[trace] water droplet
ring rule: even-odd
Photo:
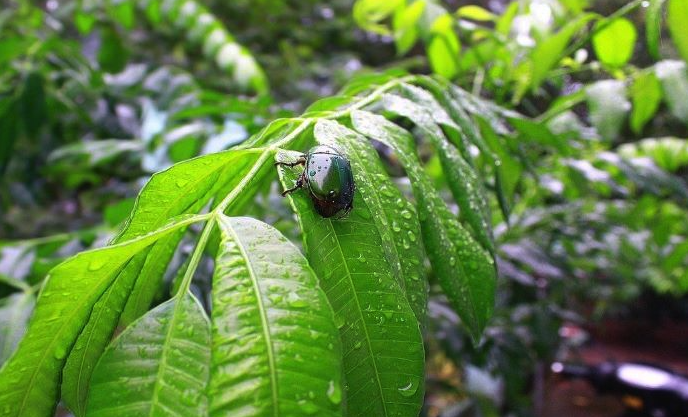
[[[360,253],[357,259],[362,263],[365,263],[366,261],[366,260],[365,256],[361,253],[361,255]]]
[[[99,258],[91,261],[88,265],[88,270],[91,271],[96,271],[100,269],[106,264],[106,260],[101,258]]]
[[[408,234],[409,238],[411,242],[415,242],[416,240],[416,235],[411,231],[409,231]]]
[[[412,217],[412,213],[410,211],[406,210],[403,210],[401,214],[403,218],[407,219],[411,219]]]
[[[64,359],[67,353],[66,349],[62,346],[58,346],[55,350],[54,355],[55,358],[59,360]]]
[[[336,315],[334,319],[336,325],[338,329],[341,329],[346,323],[344,317]]]
[[[327,396],[330,401],[334,404],[337,405],[341,403],[342,398],[342,394],[341,389],[338,383],[334,383],[336,382],[332,380],[329,382],[329,386],[327,392]]]
[[[403,396],[406,397],[410,397],[414,395],[417,391],[418,387],[418,382],[414,380],[410,380],[407,384],[403,386],[398,388],[399,393]]]
[[[287,302],[288,300],[289,305],[295,308],[302,308],[307,306],[309,304],[304,299],[300,297],[294,292],[290,292],[287,297]]]
[[[312,176],[310,177],[315,176],[316,172],[315,170],[311,170],[309,173],[309,175]]]
[[[449,260],[449,262],[451,266],[455,266],[456,264],[456,258],[453,256],[451,256]]]
[[[392,230],[395,232],[400,232],[401,230],[400,226],[398,224],[395,219],[392,224]]]
[[[189,180],[183,179],[178,179],[176,182],[177,187],[181,188],[185,186],[185,185],[189,183]]]
[[[362,343],[360,340],[358,341],[354,344],[354,348],[357,349],[361,348],[362,347]]]
[[[297,403],[299,407],[304,413],[311,415],[314,414],[318,411],[318,407],[310,401],[305,400],[301,400]]]

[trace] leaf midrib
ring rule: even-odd
[[[254,291],[256,295],[256,302],[259,310],[263,332],[267,349],[267,353],[270,371],[270,378],[272,387],[273,411],[273,416],[279,416],[279,410],[278,403],[279,397],[278,393],[277,372],[274,354],[274,347],[270,332],[270,328],[262,298],[262,294],[259,286],[257,280],[251,259],[249,258],[242,241],[239,238],[233,226],[227,222],[222,222],[229,227],[225,229],[231,234],[242,256],[246,261],[246,268],[249,274]]]
[[[361,305],[358,298],[358,293],[356,292],[356,288],[351,277],[351,273],[342,249],[339,238],[335,232],[331,219],[323,219],[323,222],[327,224],[330,229],[330,231],[335,238],[336,246],[341,256],[346,271],[346,275],[350,283],[354,297],[353,298],[356,304],[358,314],[360,317],[364,334],[365,334],[366,346],[369,352],[375,375],[375,381],[377,382],[377,386],[379,390],[381,401],[385,416],[388,415],[384,394],[379,376],[374,354],[370,342],[370,338],[368,330],[368,326],[363,316]]]

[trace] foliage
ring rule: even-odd
[[[62,375],[62,397],[76,414],[118,414],[125,410],[185,407],[219,413],[240,405],[230,399],[212,397],[206,406],[205,379],[192,381],[183,375],[198,375],[199,367],[209,373],[210,392],[224,386],[240,387],[243,380],[265,379],[265,383],[251,387],[251,393],[229,390],[244,399],[265,395],[264,405],[290,414],[296,405],[303,411],[338,411],[345,401],[350,414],[417,415],[423,395],[423,348],[420,327],[425,321],[426,284],[422,269],[422,242],[445,294],[477,341],[491,313],[495,275],[489,240],[479,243],[477,239],[490,239],[477,221],[485,215],[485,196],[472,163],[456,122],[437,98],[459,110],[460,104],[442,82],[420,77],[369,76],[353,82],[337,99],[314,104],[302,118],[278,119],[237,149],[188,160],[154,176],[142,191],[127,223],[110,246],[79,254],[50,270],[26,334],[2,372],[3,404],[9,404],[8,415],[44,414],[54,407]],[[253,195],[270,184],[276,173],[272,160],[290,157],[280,149],[303,148],[314,141],[339,147],[352,161],[358,190],[350,218],[336,221],[319,218],[304,194],[289,197],[300,220],[310,267],[278,232],[258,221],[223,215],[239,213]],[[476,178],[471,186],[457,191],[471,194],[468,201],[457,201],[467,222],[465,226],[452,213],[415,157],[413,136],[395,123],[369,112],[377,108],[411,121],[447,162],[443,167],[449,177]],[[173,299],[145,314],[185,229],[206,222]],[[393,185],[364,135],[382,142],[398,153],[414,184],[415,209]],[[204,251],[216,254],[211,323],[188,290]],[[331,365],[307,367],[293,362],[295,357],[315,358]],[[141,315],[105,350],[118,322],[126,325]],[[158,369],[135,386],[128,382],[139,377],[141,369]],[[288,186],[296,173],[291,169],[281,169],[283,185]],[[260,369],[242,367],[241,363],[266,360]],[[343,393],[338,371],[340,360],[347,385]],[[129,366],[134,357],[146,358],[148,365]],[[432,114],[413,101],[422,101],[435,107]],[[319,277],[323,294],[316,284],[310,266]],[[248,350],[234,355],[236,342]],[[302,314],[305,306],[309,308],[310,323]],[[400,360],[408,364],[402,371],[396,366]],[[204,357],[213,357],[209,372]],[[232,338],[245,333],[240,343]],[[200,214],[209,203],[212,210]],[[431,86],[431,92],[416,85]]]
[[[295,2],[272,0],[221,2],[68,0],[37,5],[13,0],[0,15],[0,97],[0,362],[0,415],[49,415],[56,405],[78,415],[166,414],[419,415],[533,415],[546,363],[562,351],[558,328],[565,322],[591,323],[609,316],[637,317],[647,296],[660,299],[660,314],[684,303],[688,291],[687,132],[688,122],[684,0],[593,2],[578,0],[450,3],[427,0]],[[274,162],[291,162],[317,142],[333,145],[350,160],[356,181],[354,209],[346,219],[326,220],[315,213],[306,189],[283,199],[278,192],[292,186],[301,168],[275,167]],[[407,70],[438,75],[408,75]]]

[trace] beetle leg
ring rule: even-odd
[[[306,162],[306,156],[302,155],[294,162],[288,163],[290,162],[280,162],[278,161],[273,164],[276,166],[284,166],[293,167],[299,165],[304,165]]]
[[[291,188],[283,191],[281,194],[283,197],[303,187],[304,184],[302,175],[301,177],[300,175],[294,186],[294,187]]]

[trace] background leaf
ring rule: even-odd
[[[632,57],[637,35],[635,27],[632,22],[624,18],[616,18],[609,21],[603,21],[597,24],[602,28],[595,32],[592,38],[592,42],[596,55],[603,64],[615,68],[621,67],[627,63]]]

